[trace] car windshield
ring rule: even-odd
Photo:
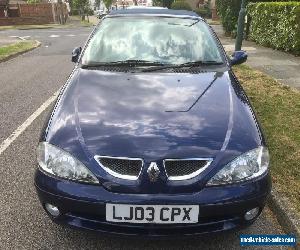
[[[89,43],[82,59],[82,64],[87,65],[126,61],[131,61],[154,62],[166,64],[180,64],[199,61],[204,62],[215,62],[221,64],[223,60],[216,41],[212,35],[207,24],[199,19],[167,17],[112,17],[103,19],[100,25]]]

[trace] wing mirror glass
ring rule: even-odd
[[[77,63],[79,59],[79,57],[82,51],[82,48],[80,47],[75,48],[72,52],[72,62]]]
[[[247,51],[235,51],[233,54],[231,59],[230,60],[232,66],[234,65],[238,65],[243,63],[247,61],[248,56],[246,52]]]

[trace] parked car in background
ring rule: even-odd
[[[97,25],[86,45],[75,49],[72,58],[76,65],[72,74],[62,89],[58,99],[43,129],[37,151],[38,168],[35,177],[35,185],[42,206],[54,222],[74,227],[119,235],[140,235],[158,237],[199,235],[205,233],[224,231],[250,225],[257,219],[264,207],[271,188],[269,169],[269,154],[263,134],[247,96],[233,72],[231,66],[246,62],[247,54],[243,51],[236,51],[230,60],[227,56],[215,33],[205,21],[194,12],[163,9],[139,8],[111,12]]]
[[[105,15],[107,14],[107,10],[105,9],[100,9],[95,11],[95,15],[100,19],[101,18]]]

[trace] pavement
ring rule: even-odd
[[[100,19],[95,16],[89,16],[89,22],[93,24],[93,25],[97,25],[99,23]]]
[[[250,227],[239,231],[190,239],[160,240],[144,240],[137,237],[129,240],[110,237],[89,232],[78,231],[53,224],[41,207],[37,197],[33,183],[33,178],[36,167],[36,148],[43,123],[51,107],[45,103],[65,82],[74,65],[70,62],[72,49],[77,46],[82,46],[93,28],[80,28],[68,29],[32,30],[14,30],[0,31],[0,35],[5,37],[18,36],[41,41],[41,47],[6,62],[0,63],[0,164],[1,170],[0,193],[0,249],[119,249],[228,249],[232,250],[240,249],[239,234],[280,234],[284,233],[268,206],[255,223]],[[262,249],[262,247],[249,247],[249,249]],[[272,247],[272,249],[287,249],[283,247]],[[1,150],[4,144],[7,150]]]
[[[278,80],[280,82],[287,85],[300,90],[300,58],[285,52],[275,50],[258,45],[256,43],[249,41],[244,41],[242,49],[248,52],[248,59],[246,64],[267,74]],[[221,41],[226,51],[230,52],[234,51],[235,40],[229,37],[225,37],[222,26],[220,25],[211,25],[217,34]]]
[[[79,16],[70,16],[68,20],[68,24],[70,25],[79,26],[84,26],[84,25],[81,21],[81,17]],[[86,17],[85,21],[89,22],[92,25],[97,25],[99,23],[100,19],[95,16],[89,16],[87,17]]]

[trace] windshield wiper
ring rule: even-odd
[[[172,64],[164,65],[157,67],[155,67],[147,69],[141,70],[144,72],[148,72],[162,70],[172,68],[180,68],[189,67],[189,68],[201,66],[216,65],[222,65],[223,63],[224,62],[216,61],[192,61],[194,62],[189,62],[181,64]]]
[[[150,61],[144,60],[122,60],[122,61],[104,62],[95,63],[83,64],[80,66],[83,68],[97,67],[106,66],[126,66],[130,67],[141,66],[161,66],[165,65],[161,62]]]

